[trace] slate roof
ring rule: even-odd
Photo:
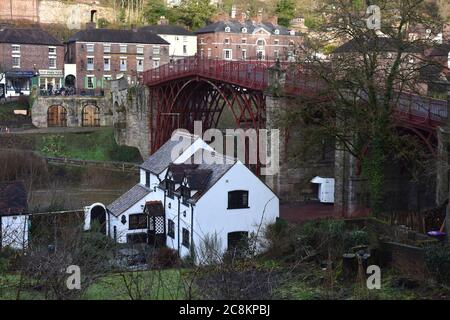
[[[140,30],[153,32],[157,34],[170,35],[192,36],[194,36],[194,33],[184,28],[179,26],[169,25],[148,25],[150,26],[145,26],[139,29]]]
[[[147,170],[156,175],[158,175],[162,172],[176,159],[172,159],[172,150],[180,143],[179,140],[174,140],[170,139],[162,146],[152,155],[143,163],[141,164],[140,168]],[[192,142],[198,139],[191,135],[189,136],[193,139]],[[182,133],[175,133],[175,135],[182,136]],[[187,137],[186,135],[183,136]]]
[[[150,193],[150,190],[139,184],[137,184],[117,199],[114,202],[107,206],[107,208],[113,215],[117,217],[127,210],[135,204],[145,196]]]
[[[27,193],[23,181],[14,181],[12,182],[0,182],[0,216],[15,215],[19,215],[25,213],[27,209]]]
[[[169,44],[169,43],[156,34],[151,32],[147,32],[142,30],[135,30],[113,29],[87,29],[78,32],[73,35],[68,41],[68,43],[79,41],[92,42],[124,43],[132,43],[155,44]]]
[[[350,40],[334,50],[333,53],[361,52],[369,50],[384,52],[397,51],[398,45],[397,40],[387,37],[378,37],[368,36],[367,39],[361,38],[355,38]],[[421,48],[416,45],[411,45],[406,48],[405,52],[415,52],[417,53],[423,51],[423,48]],[[409,43],[405,43],[406,46]]]
[[[64,46],[61,42],[47,32],[42,29],[38,28],[18,28],[4,27],[0,27],[0,43],[22,44],[43,45],[60,46]]]
[[[187,178],[192,190],[198,190],[189,201],[195,203],[211,188],[219,181],[226,172],[233,167],[236,162],[235,159],[225,157],[224,155],[212,152],[210,157],[217,157],[217,163],[213,163],[209,164],[205,162],[197,165],[194,169],[193,164],[194,160],[198,159],[202,152],[211,152],[205,149],[198,149],[192,157],[188,159],[182,164],[174,164],[170,165],[169,170],[176,170],[178,175],[181,173],[178,171],[185,169],[184,174]],[[159,188],[165,189],[165,184],[160,182]],[[228,163],[225,161],[228,160]]]
[[[221,32],[225,32],[225,27],[230,27],[230,33],[242,33],[242,28],[247,28],[247,34],[252,34],[256,29],[261,28],[267,31],[272,34],[275,34],[275,30],[278,29],[279,31],[279,35],[290,35],[289,29],[282,26],[277,25],[267,22],[257,23],[253,23],[250,19],[242,23],[236,20],[231,20],[227,21],[221,21],[214,23],[208,25],[199,29],[194,33],[198,34],[209,33]],[[296,35],[300,35],[297,32]]]

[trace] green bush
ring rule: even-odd
[[[370,242],[369,235],[366,231],[362,230],[354,230],[347,232],[345,235],[345,248],[348,249],[356,246],[363,245],[369,245]]]
[[[450,285],[450,246],[446,245],[433,245],[425,248],[425,260],[427,268],[430,274],[438,281],[447,285]]]

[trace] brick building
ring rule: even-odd
[[[101,90],[105,85],[105,80],[118,79],[124,77],[132,84],[136,82],[142,72],[159,66],[168,62],[169,58],[169,43],[157,35],[151,32],[139,30],[119,30],[90,28],[78,32],[69,39],[66,46],[66,63],[76,65],[76,74],[72,75],[65,75],[75,77],[75,84],[78,92],[96,90]]]
[[[39,28],[22,28],[2,27],[0,30],[0,70],[4,75],[3,83],[6,96],[17,96],[22,94],[29,95],[32,84],[39,85],[43,88],[57,88],[63,85],[64,51],[64,45],[45,31]]]
[[[247,19],[245,13],[236,14],[234,12],[231,17],[208,25],[196,31],[198,43],[198,55],[213,58],[222,58],[228,60],[267,59],[277,59],[284,60],[293,59],[299,47],[303,42],[303,37],[298,33],[294,31],[278,25],[276,17],[272,17],[269,21],[263,22],[261,12],[254,20]]]

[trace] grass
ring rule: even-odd
[[[159,300],[177,300],[186,298],[183,283],[184,270],[170,269],[158,271],[143,271],[120,273],[112,273],[99,279],[88,288],[81,299],[88,300],[130,300],[132,296],[134,299]],[[4,274],[0,276],[0,300],[13,300],[17,299],[17,292],[16,288],[20,280],[19,275],[13,274]],[[21,300],[41,300],[45,298],[44,293],[33,288],[31,279],[25,279],[24,285],[20,297]],[[124,281],[124,276],[128,282],[133,284],[129,293]]]
[[[115,142],[113,128],[102,128],[91,132],[79,133],[45,134],[41,135],[37,142],[37,150],[47,156],[64,157],[86,160],[103,161],[140,162],[142,159],[137,149],[125,146],[120,146]]]

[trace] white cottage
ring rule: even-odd
[[[146,242],[152,245],[165,245],[178,251],[181,257],[187,256],[194,252],[198,263],[204,262],[205,239],[214,237],[217,251],[221,254],[252,235],[262,236],[264,228],[267,224],[274,223],[279,215],[279,200],[272,190],[238,160],[232,159],[216,153],[202,139],[179,131],[156,152],[141,165],[139,183],[111,204],[105,207],[101,204],[94,204],[86,209],[86,229],[91,228],[91,222],[96,221],[103,226],[102,230],[107,233],[119,243],[137,243]]]

